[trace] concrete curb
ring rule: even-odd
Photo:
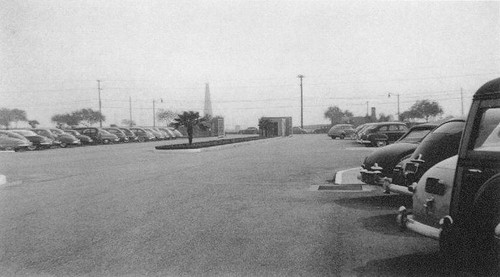
[[[274,137],[276,138],[272,138],[256,140],[244,142],[228,144],[224,145],[210,147],[194,149],[180,149],[166,150],[162,150],[154,149],[153,152],[158,153],[198,153],[203,152],[220,150],[230,148],[238,147],[240,146],[253,144],[267,142],[278,139],[285,138],[287,137]]]
[[[7,183],[7,180],[5,175],[0,175],[0,185],[3,185]]]
[[[365,183],[359,180],[358,177],[360,169],[359,167],[354,168],[338,171],[335,176],[335,184],[338,185],[365,185]]]

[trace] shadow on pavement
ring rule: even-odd
[[[453,271],[446,267],[444,262],[438,251],[433,253],[425,254],[412,254],[393,258],[369,261],[365,266],[356,268],[354,270],[357,276],[438,276],[475,276],[469,273]]]
[[[407,232],[409,231],[404,232],[400,231],[399,227],[396,222],[396,213],[388,214],[359,219],[359,222],[361,222],[366,230],[382,234],[403,237],[417,237],[420,236],[412,232]]]
[[[352,208],[372,211],[374,208],[394,210],[395,211],[401,206],[412,207],[412,198],[409,196],[392,194],[390,195],[382,195],[372,196],[353,198],[345,198],[334,200],[336,204],[347,207]]]

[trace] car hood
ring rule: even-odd
[[[407,155],[412,153],[417,147],[417,145],[412,143],[395,143],[377,149],[365,158],[363,165],[365,169],[370,170],[372,166],[376,163],[380,167],[382,167],[382,172],[387,174],[392,173],[392,170],[403,157]]]
[[[429,169],[420,179],[415,189],[413,196],[413,210],[414,218],[418,221],[425,224],[436,227],[439,227],[439,220],[449,214],[449,210],[451,201],[451,195],[454,178],[458,157],[459,156],[455,155],[438,163]]]

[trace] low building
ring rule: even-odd
[[[269,126],[267,128],[266,136],[272,137],[277,136],[288,136],[292,135],[292,117],[262,117],[261,120],[266,120],[270,122]]]

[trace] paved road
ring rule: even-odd
[[[0,153],[0,172],[7,176],[9,182],[0,188],[0,271],[5,275],[144,275],[203,276],[238,275],[367,276],[438,275],[443,272],[436,254],[438,247],[436,242],[410,234],[399,232],[394,222],[396,208],[409,202],[407,198],[395,195],[383,195],[380,191],[362,192],[315,191],[310,188],[332,178],[335,171],[358,166],[370,149],[357,147],[352,141],[331,140],[324,135],[297,135],[289,138],[272,139],[238,147],[198,153],[173,153],[152,150],[162,142],[98,146],[19,153]]]

